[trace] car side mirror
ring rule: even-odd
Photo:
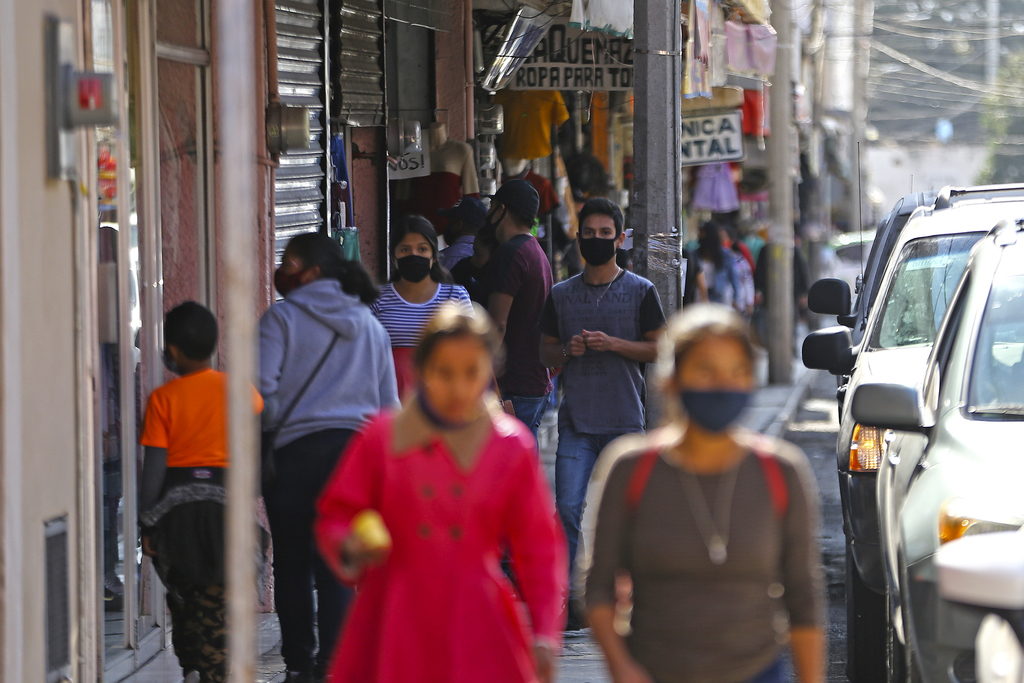
[[[858,386],[852,398],[851,413],[855,420],[862,425],[905,431],[920,432],[926,428],[918,393],[915,388],[899,384],[879,383],[869,383]]]
[[[852,348],[852,341],[850,330],[845,327],[835,326],[812,332],[805,337],[802,347],[802,358],[805,366],[811,369],[818,369],[825,370],[834,375],[841,375],[850,374],[857,358]]]
[[[852,296],[849,284],[844,280],[836,278],[825,278],[813,283],[808,292],[808,307],[812,312],[824,315],[833,315],[843,317],[850,315],[852,306]]]

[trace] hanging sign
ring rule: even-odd
[[[567,18],[553,21],[546,35],[538,44],[528,59],[518,68],[507,87],[511,90],[574,90],[597,91],[627,91],[633,89],[633,40],[569,27]]]
[[[424,139],[421,152],[404,155],[393,161],[389,157],[388,164],[388,179],[393,180],[420,177],[430,175],[430,151],[426,139]]]
[[[700,165],[718,162],[737,161],[744,159],[741,113],[738,109],[732,112],[685,117],[681,119],[682,129],[682,166]]]

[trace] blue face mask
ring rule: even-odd
[[[721,390],[713,391],[684,390],[679,393],[682,404],[692,422],[707,432],[716,433],[722,432],[737,420],[748,404],[751,396],[750,392]]]

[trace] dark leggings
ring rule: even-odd
[[[310,671],[314,666],[325,667],[337,642],[352,591],[337,581],[315,549],[313,534],[316,501],[336,466],[343,451],[354,431],[334,429],[310,434],[277,449],[275,453],[276,477],[264,495],[272,535],[275,602],[282,633],[282,654],[288,671]],[[317,592],[315,607],[313,594],[314,584]],[[317,634],[320,646],[317,654]]]

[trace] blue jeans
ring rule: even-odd
[[[612,441],[623,434],[591,434],[579,433],[574,430],[568,416],[563,409],[559,414],[558,431],[558,445],[556,453],[555,478],[556,506],[568,540],[570,576],[573,572],[581,527],[581,522],[588,485],[592,470],[601,451]]]
[[[547,408],[547,396],[534,397],[532,396],[524,396],[502,395],[503,400],[511,400],[514,408],[516,417],[528,427],[536,440],[540,423]]]
[[[784,656],[776,660],[773,664],[750,680],[746,683],[788,683],[792,678],[787,662]]]

